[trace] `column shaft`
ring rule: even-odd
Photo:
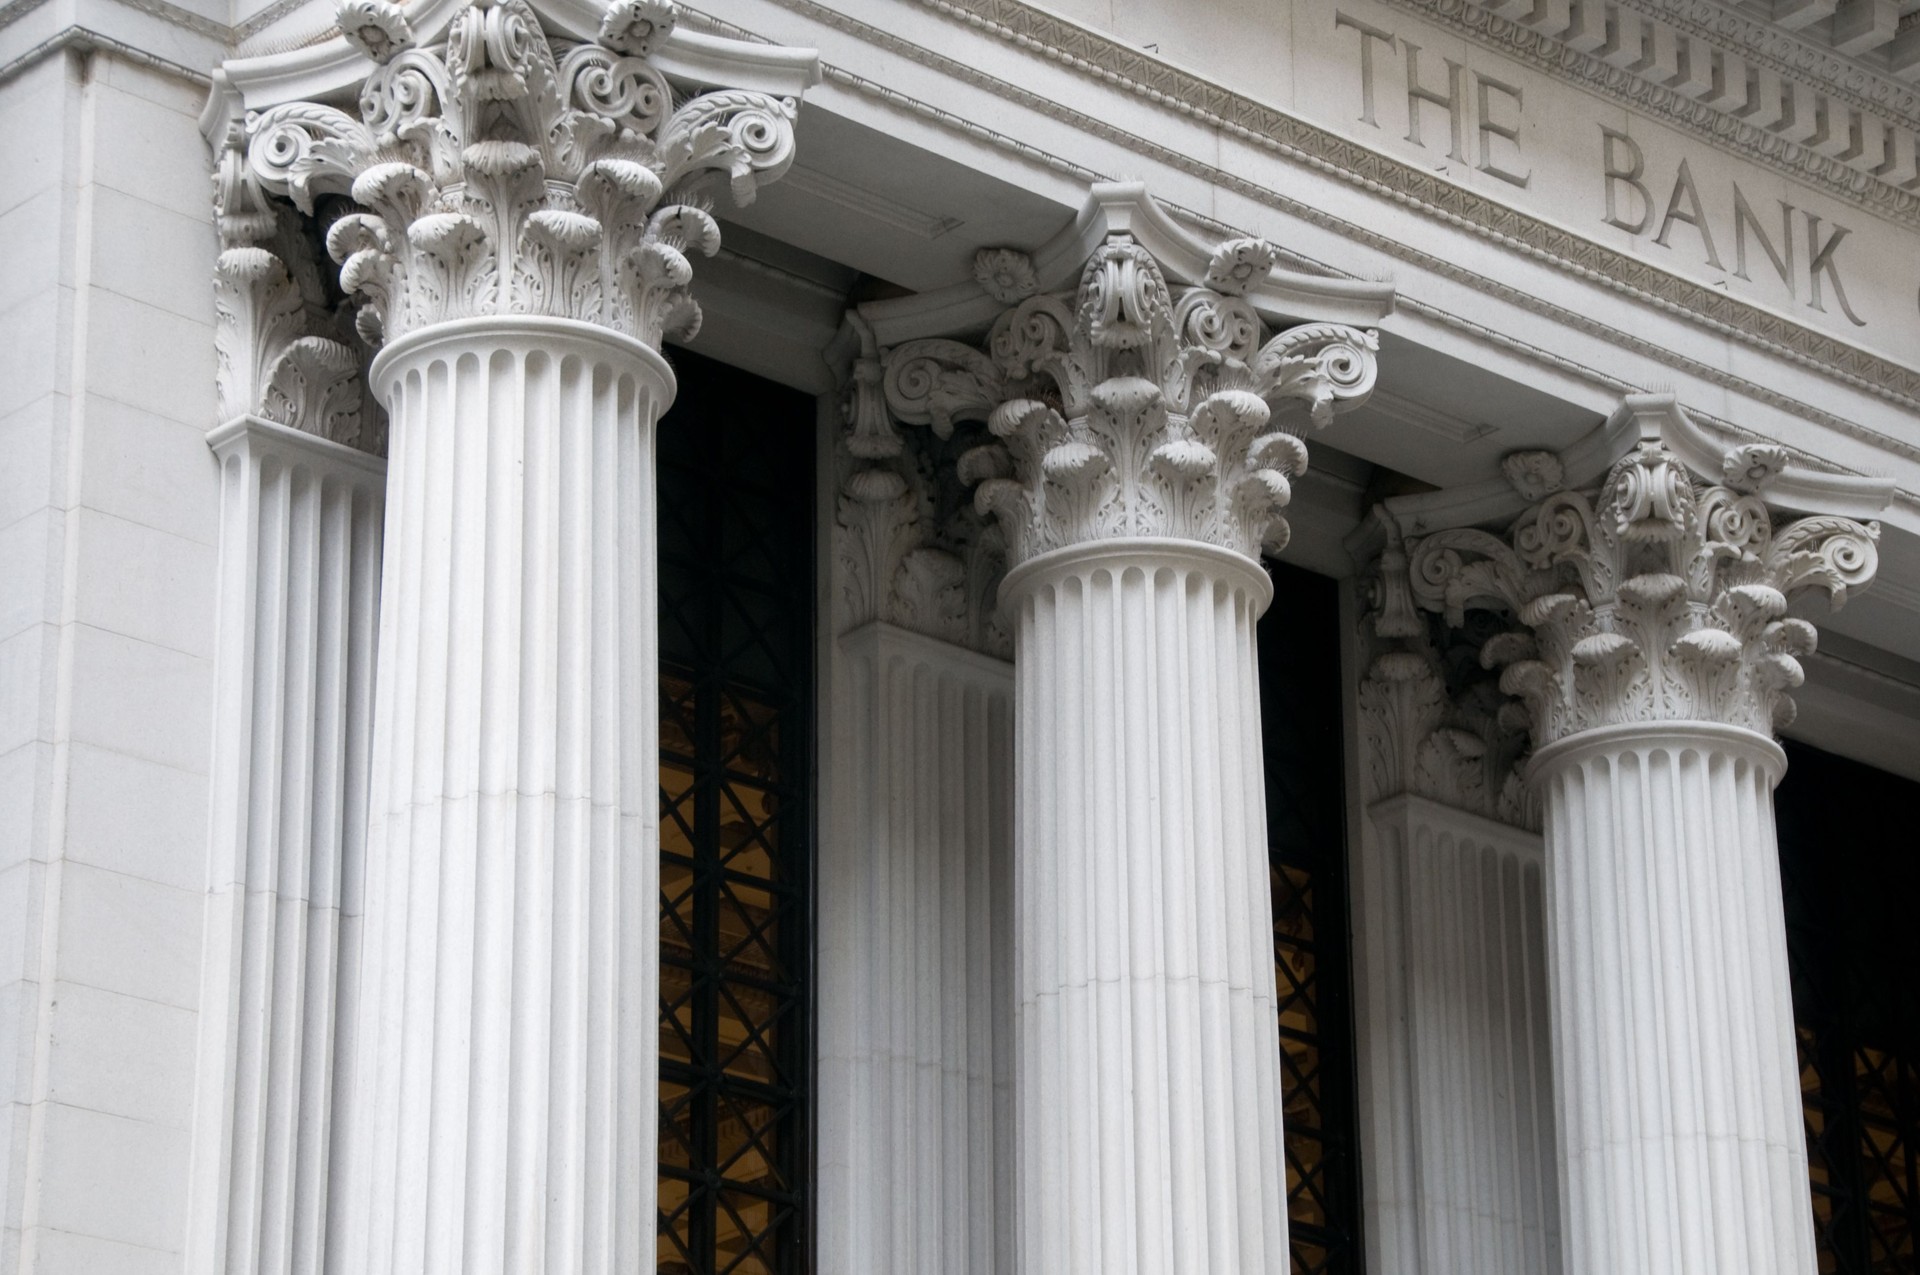
[[[1815,1260],[1771,791],[1785,764],[1774,742],[1742,728],[1700,723],[1647,723],[1594,729],[1541,750],[1535,766],[1544,785],[1556,1060],[1569,1275],[1719,1275],[1808,1275]]]
[[[1112,541],[1048,554],[1017,567],[1004,589],[1017,618],[1016,1031],[1019,1270],[1030,1272],[1249,1274],[1289,1269],[1272,926],[1254,635],[1272,587],[1255,563],[1239,554],[1192,542]]]
[[[329,1140],[340,1014],[349,1011],[358,955],[358,895],[365,852],[384,462],[349,448],[260,418],[242,417],[210,435],[222,473],[221,585],[216,660],[216,709],[201,1046],[187,1268],[199,1274],[312,1275],[321,1269],[332,1171]]]
[[[365,1000],[352,1114],[361,1198],[340,1275],[434,1272],[623,1273],[652,1266],[657,1068],[657,661],[654,424],[674,392],[667,364],[633,339],[571,320],[501,319],[453,321],[401,338],[377,359],[372,377],[390,412],[391,462],[367,891]]]
[[[848,759],[838,787],[841,836],[822,846],[819,975],[822,1029],[820,1154],[823,1263],[854,1275],[907,1271],[973,1275],[1011,1272],[1011,1008],[1012,671],[1004,662],[882,623],[872,623],[841,639],[839,656]]]

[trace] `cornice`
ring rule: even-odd
[[[1893,115],[1920,128],[1920,89],[1815,42],[1809,36],[1735,10],[1713,0],[1613,0],[1637,12],[1666,22],[1677,30],[1703,39],[1736,45],[1744,58],[1795,79],[1816,79],[1825,90],[1862,109]],[[1915,15],[1908,14],[1898,29],[1911,30]]]
[[[1238,95],[1098,35],[1008,0],[997,2],[1063,25],[1112,48],[1114,58],[1186,78],[1242,113],[1266,114],[1285,127],[1284,136],[1267,135],[1207,108],[1005,26],[996,27],[949,0],[918,0],[921,4],[1097,79],[1230,131],[1257,145],[1448,222],[1913,411],[1920,412],[1920,373],[1642,263],[1624,259],[1661,291],[1636,286],[1515,239],[1509,230],[1538,228],[1604,259],[1620,255]],[[814,0],[775,0],[792,12],[1174,168],[1553,322],[1908,460],[1920,460],[1920,447],[1899,439],[1509,285],[1285,195],[853,18]],[[1091,183],[1108,176],[831,64],[822,64],[828,81],[1040,165]],[[1647,389],[1401,293],[1400,308],[1568,372],[1611,391],[1626,393]],[[742,38],[760,38],[706,14],[688,11],[706,25]],[[1290,260],[1346,278],[1351,274],[1290,254]],[[1728,312],[1758,319],[1754,329],[1715,316]],[[1713,416],[1695,414],[1736,434],[1749,432]],[[1437,186],[1448,207],[1428,197]],[[1203,225],[1212,220],[1178,211]]]

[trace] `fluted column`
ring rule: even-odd
[[[1544,750],[1537,762],[1546,807],[1556,1004],[1555,1049],[1562,1089],[1570,1270],[1583,1273],[1627,1269],[1686,1273],[1732,1270],[1805,1275],[1815,1267],[1809,1186],[1772,802],[1786,759],[1772,739],[1741,727],[1688,723],[1615,726],[1581,733]]]
[[[1279,1058],[1254,626],[1272,596],[1266,573],[1245,556],[1191,542],[1129,539],[1061,550],[1021,567],[1006,586],[1016,625],[1016,963],[1021,1271],[1288,1271]]]
[[[1814,1269],[1813,1233],[1771,795],[1785,761],[1771,734],[1793,711],[1785,692],[1803,679],[1798,659],[1814,649],[1814,627],[1785,613],[1794,595],[1818,587],[1838,603],[1873,576],[1877,528],[1836,517],[1786,518],[1766,498],[1787,462],[1779,448],[1746,447],[1727,454],[1721,474],[1696,479],[1658,430],[1647,427],[1636,450],[1612,468],[1598,492],[1557,492],[1527,512],[1504,538],[1477,531],[1440,532],[1410,547],[1415,595],[1457,622],[1465,606],[1506,607],[1525,627],[1489,640],[1481,657],[1530,708],[1537,750],[1530,771],[1545,804],[1549,948],[1566,1260],[1568,1275],[1610,1275],[1627,1270],[1666,1275],[1806,1275]]]
[[[374,779],[354,1151],[348,1270],[629,1271],[652,1259],[657,1027],[657,695],[654,424],[673,394],[673,376],[656,351],[604,328],[557,319],[480,319],[428,327],[392,342],[376,360],[371,379],[390,411],[390,516],[375,726]]]
[[[1108,233],[1069,294],[1033,294],[1031,269],[982,272],[1017,303],[993,326],[986,355],[949,341],[911,341],[889,354],[884,382],[894,414],[947,431],[959,415],[983,416],[992,437],[959,458],[980,509],[997,517],[1012,564],[998,596],[1013,625],[1015,661],[1015,1270],[1026,1273],[1273,1275],[1289,1270],[1280,1065],[1254,631],[1273,593],[1258,553],[1284,545],[1289,482],[1306,464],[1305,443],[1274,417],[1274,404],[1304,404],[1291,429],[1306,430],[1371,391],[1373,336],[1335,324],[1306,325],[1271,338],[1247,293],[1267,283],[1273,250],[1253,240],[1225,244],[1177,301],[1159,262],[1128,233]]]
[[[365,341],[381,346],[368,378],[389,419],[389,466],[362,964],[353,1072],[343,1089],[342,1223],[326,1258],[338,1275],[614,1275],[654,1263],[658,988],[656,537],[653,430],[675,393],[659,343],[697,328],[689,257],[718,250],[705,190],[716,183],[743,200],[791,161],[794,103],[744,91],[679,95],[648,59],[675,21],[665,0],[619,0],[593,41],[552,36],[524,0],[488,0],[429,16],[379,0],[344,0],[340,29],[372,61],[355,118],[329,106],[296,102],[246,117],[247,167],[262,191],[310,210],[317,195],[347,196],[359,208],[333,221],[325,236]],[[447,23],[417,37],[408,15]]]

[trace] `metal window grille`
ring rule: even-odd
[[[1824,1275],[1912,1275],[1920,1265],[1920,981],[1920,943],[1913,921],[1920,910],[1920,844],[1913,830],[1913,811],[1920,808],[1920,785],[1808,747],[1788,743],[1789,769],[1775,800],[1820,1273]]]
[[[1332,580],[1274,564],[1275,600],[1258,627],[1258,641],[1280,1033],[1290,1245],[1294,1275],[1358,1275],[1362,1268],[1350,973],[1342,719],[1337,586]]]
[[[801,394],[684,352],[674,353],[680,396],[659,427],[661,726],[661,968],[658,1270],[664,1275],[796,1275],[807,1268],[811,1012],[809,987],[812,860],[813,401]]]

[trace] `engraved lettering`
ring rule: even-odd
[[[1421,85],[1418,61],[1420,47],[1402,37],[1400,42],[1405,52],[1409,124],[1406,140],[1416,145],[1422,145],[1420,108],[1423,103],[1436,105],[1447,111],[1450,128],[1449,158],[1465,163],[1462,79],[1464,67],[1450,58],[1443,59],[1447,67],[1448,87],[1444,94]]]
[[[1494,139],[1504,139],[1514,144],[1515,155],[1519,153],[1520,132],[1519,119],[1523,116],[1524,104],[1521,89],[1477,73],[1477,94],[1480,171],[1524,189],[1529,185],[1531,172],[1514,172],[1495,164],[1492,153]],[[1496,122],[1492,117],[1490,91],[1505,94],[1511,99],[1516,121],[1510,125]]]
[[[1793,206],[1784,200],[1779,200],[1782,216],[1782,231],[1781,248],[1777,249],[1749,205],[1739,185],[1736,181],[1733,185],[1735,242],[1736,248],[1736,276],[1744,280],[1751,280],[1747,268],[1747,232],[1749,227],[1792,296],[1795,288],[1793,269],[1794,248],[1792,220]]]
[[[1707,263],[1717,270],[1723,268],[1715,248],[1698,192],[1687,161],[1683,159],[1679,165],[1675,182],[1655,243],[1663,247],[1671,247],[1668,240],[1675,222],[1683,222],[1692,225],[1700,235],[1705,251]],[[1681,208],[1683,196],[1686,203],[1686,209]]]
[[[1606,203],[1605,222],[1635,236],[1645,231],[1653,214],[1652,195],[1642,180],[1645,173],[1645,158],[1638,144],[1625,134],[1602,125],[1603,143],[1603,181]],[[1630,221],[1620,214],[1619,197],[1622,187],[1629,188],[1638,195],[1640,211],[1638,218]],[[1630,159],[1624,166],[1621,161],[1621,147]]]
[[[1853,325],[1864,327],[1867,323],[1853,311],[1843,287],[1835,254],[1843,240],[1852,232],[1836,223],[1830,236],[1822,246],[1819,237],[1820,218],[1811,212],[1805,212],[1808,246],[1809,307],[1825,314],[1822,294],[1821,275],[1825,272],[1832,284],[1834,295],[1842,311]]]
[[[1394,49],[1397,40],[1393,34],[1352,18],[1344,13],[1335,11],[1335,28],[1345,27],[1359,32],[1359,42],[1362,101],[1361,121],[1375,127],[1379,127],[1375,113],[1373,41],[1378,41],[1390,51]]]

